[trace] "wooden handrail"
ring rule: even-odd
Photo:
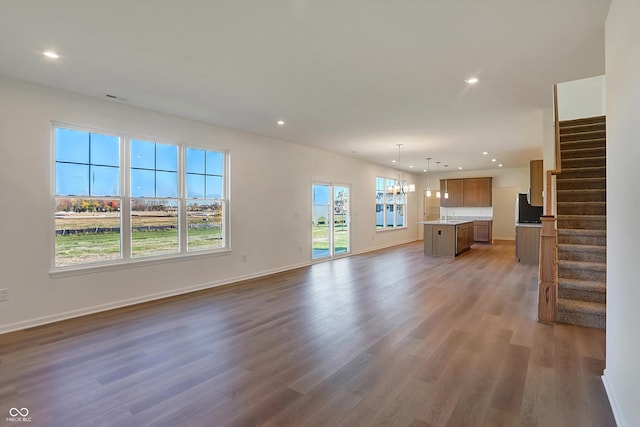
[[[538,320],[542,322],[557,322],[557,262],[556,258],[557,244],[556,219],[552,211],[552,200],[556,198],[552,184],[553,176],[561,173],[560,132],[558,105],[558,96],[557,85],[554,85],[554,116],[555,138],[555,169],[547,170],[547,176],[545,195],[545,215],[541,218],[542,224],[540,243],[540,257],[538,283],[539,290],[538,301]]]
[[[553,188],[552,185],[552,176],[558,175],[562,172],[561,167],[560,137],[558,101],[558,95],[557,84],[553,87],[554,99],[554,118],[555,140],[555,168],[551,170],[547,170],[547,175],[545,195],[545,215],[553,215],[552,210]]]

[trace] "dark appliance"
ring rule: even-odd
[[[541,223],[540,217],[543,215],[543,207],[531,206],[528,201],[528,193],[518,193],[516,202],[515,217],[516,224],[525,224],[530,223],[537,224]]]

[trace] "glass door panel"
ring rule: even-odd
[[[341,186],[334,186],[333,189],[334,212],[333,225],[333,254],[336,255],[344,254],[349,252],[349,230],[350,226],[349,187]]]
[[[326,258],[350,253],[350,187],[342,185],[320,184],[314,183],[312,187],[312,259]]]
[[[330,227],[332,219],[330,206],[331,186],[324,184],[313,184],[312,195],[312,213],[313,217],[312,222],[312,258],[317,259],[331,256],[331,235],[332,227]]]

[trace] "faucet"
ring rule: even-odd
[[[455,213],[454,211],[450,209],[446,209],[445,212],[445,222],[448,222],[449,215],[455,215]]]

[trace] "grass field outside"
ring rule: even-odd
[[[55,252],[57,267],[116,260],[121,259],[120,230],[120,212],[106,212],[104,213],[88,213],[58,214],[55,221],[56,235]],[[142,215],[134,215],[131,220],[132,227],[131,240],[132,258],[178,253],[179,247],[177,224],[177,215],[173,214],[146,212]],[[200,214],[187,216],[188,220],[187,242],[189,251],[221,248],[223,244],[221,225],[217,218]]]

